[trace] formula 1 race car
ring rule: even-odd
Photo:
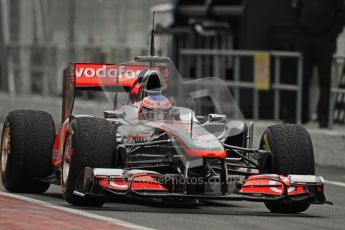
[[[202,200],[206,199],[219,200],[241,200],[265,202],[266,207],[272,212],[287,213],[296,213],[306,211],[311,204],[325,204],[323,177],[315,176],[314,157],[312,143],[308,133],[302,126],[291,124],[279,124],[268,127],[263,134],[258,150],[253,148],[253,125],[246,124],[240,111],[224,82],[217,78],[205,78],[189,81],[183,80],[171,60],[165,57],[142,56],[131,62],[117,65],[76,63],[68,65],[64,72],[64,79],[62,113],[62,123],[56,135],[53,117],[44,111],[20,110],[10,112],[4,123],[1,146],[2,183],[9,192],[44,193],[51,183],[60,185],[65,199],[71,204],[81,206],[100,206],[111,199],[119,197],[133,197],[166,201]],[[109,111],[104,111],[104,118],[87,115],[77,115],[72,113],[76,90],[94,91],[98,93],[96,99],[105,98],[109,105]]]

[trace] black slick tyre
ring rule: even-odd
[[[260,167],[264,169],[264,171],[260,173],[272,173],[282,175],[296,174],[301,175],[315,175],[315,167],[313,147],[310,136],[306,129],[301,126],[293,124],[277,124],[279,125],[274,125],[267,128],[261,137],[260,148],[271,151],[272,155],[272,159]],[[274,201],[265,202],[265,206],[273,213],[298,213],[303,212],[309,208],[311,201],[306,201],[290,202]]]
[[[81,206],[91,206],[95,207],[104,205],[105,199],[100,199],[96,197],[82,197],[75,194],[74,193],[78,176],[82,173],[85,167],[98,168],[114,168],[114,154],[116,147],[116,136],[114,126],[108,121],[102,118],[88,117],[80,117],[73,120],[68,129],[67,137],[65,143],[61,171],[61,177],[60,182],[63,193],[64,199],[72,205]]]
[[[11,192],[42,193],[48,189],[50,184],[38,180],[47,177],[53,173],[52,162],[51,164],[53,143],[55,136],[55,127],[53,119],[51,115],[43,111],[27,110],[17,110],[9,113],[5,120],[2,134],[1,149],[2,150],[1,159],[2,182],[5,189]]]

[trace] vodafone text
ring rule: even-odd
[[[102,66],[98,68],[86,67],[81,67],[76,69],[76,77],[79,78],[81,77],[92,78],[96,77],[101,78],[114,78],[114,79],[118,78],[122,78],[131,79],[136,78],[141,71],[142,70],[137,70],[129,69],[128,67],[124,66],[112,66],[102,65]]]

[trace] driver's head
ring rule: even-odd
[[[172,105],[170,101],[164,96],[160,94],[150,94],[150,95],[144,98],[140,104],[138,112],[139,118],[139,119],[146,120],[170,120],[172,117]]]

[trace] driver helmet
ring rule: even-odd
[[[168,98],[167,98],[161,94],[150,94],[150,95],[144,98],[140,104],[138,112],[139,118],[139,119],[144,120],[169,120],[173,117],[172,112],[172,105]]]
[[[143,75],[142,78],[142,80],[140,82],[140,86],[139,86],[142,93],[142,98],[146,97],[151,94],[158,94],[162,92],[163,79],[162,76],[157,70],[153,69],[148,69],[150,70],[146,70],[141,74],[139,75]]]

